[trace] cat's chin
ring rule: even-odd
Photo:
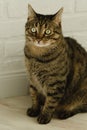
[[[41,47],[47,47],[51,45],[50,43],[45,44],[41,44],[35,43],[34,46]]]

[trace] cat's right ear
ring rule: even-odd
[[[30,4],[28,4],[28,18],[32,18],[36,17],[36,14],[34,10]]]
[[[57,25],[60,25],[61,23],[61,19],[63,11],[63,7],[54,15],[53,20]]]

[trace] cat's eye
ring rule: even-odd
[[[37,31],[36,28],[32,27],[34,28],[31,28],[31,32],[34,33]]]
[[[45,34],[49,35],[50,33],[51,35],[51,30],[49,29],[48,28],[45,32]]]

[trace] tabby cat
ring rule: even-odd
[[[61,16],[63,11],[62,7],[56,14],[52,15],[44,15],[36,13],[30,5],[28,5],[28,17],[27,22],[25,26],[25,30],[26,42],[24,49],[25,59],[26,66],[28,71],[28,75],[30,86],[30,93],[32,100],[32,107],[27,110],[27,115],[34,117],[38,116],[37,121],[41,124],[46,124],[51,121],[52,118],[54,114],[60,119],[65,119],[74,115],[75,114],[82,112],[87,112],[87,53],[83,47],[77,43],[77,41],[69,37],[64,37],[62,32],[61,21]]]

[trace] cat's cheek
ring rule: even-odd
[[[32,45],[34,45],[35,41],[30,37],[28,38],[27,39],[26,44],[27,46]]]
[[[49,39],[47,43],[50,45],[52,45],[56,43],[56,41],[52,39],[50,41]]]
[[[31,37],[26,37],[26,44],[28,44],[33,41]]]

